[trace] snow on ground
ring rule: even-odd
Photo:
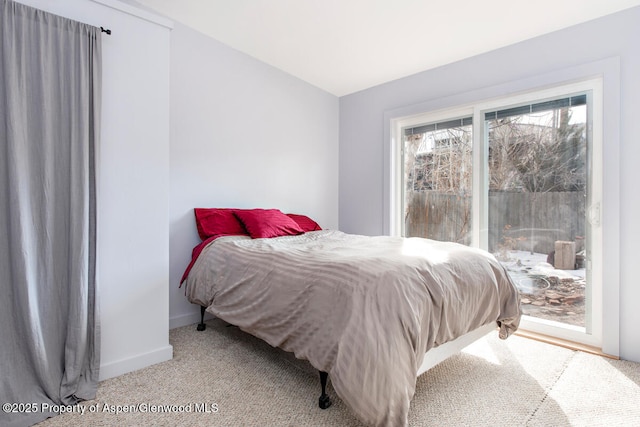
[[[571,270],[563,270],[555,269],[551,264],[547,263],[547,254],[533,253],[526,251],[513,250],[508,252],[506,260],[501,256],[496,255],[502,264],[505,266],[509,273],[516,282],[526,288],[530,282],[532,277],[557,277],[560,279],[566,279],[571,278],[575,280],[583,280],[585,277],[585,269]]]
[[[530,316],[568,324],[580,327],[585,327],[585,306],[584,293],[586,284],[585,279],[585,269],[571,270],[560,270],[547,263],[547,255],[516,250],[497,254],[496,256],[508,271],[511,278],[523,296],[522,301],[523,314]]]

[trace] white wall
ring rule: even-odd
[[[168,308],[169,208],[169,58],[170,22],[142,13],[148,20],[108,6],[112,5],[137,14],[131,7],[111,0],[67,0],[63,1],[19,0],[25,4],[92,25],[112,29],[112,35],[103,35],[103,90],[101,142],[99,148],[97,185],[98,233],[97,262],[101,325],[101,380],[172,358],[172,349],[168,340]]]
[[[606,68],[605,85],[605,163],[603,218],[607,230],[620,231],[619,238],[605,234],[604,257],[612,274],[605,277],[605,288],[613,291],[604,296],[606,307],[605,318],[619,324],[619,339],[617,333],[604,338],[619,341],[613,344],[623,359],[640,361],[640,336],[635,327],[640,323],[640,312],[636,309],[640,294],[635,271],[637,238],[640,234],[640,201],[634,186],[640,179],[640,169],[636,164],[640,156],[640,144],[635,143],[640,132],[640,97],[640,52],[636,41],[640,39],[640,8],[636,7],[619,13],[398,80],[340,98],[340,229],[347,232],[375,235],[385,231],[385,179],[385,118],[391,111],[410,110],[413,105],[422,104],[434,109],[474,102],[508,94],[528,86],[545,85],[558,76],[568,78],[588,72],[599,73]],[[619,209],[610,209],[606,199],[619,201]],[[609,287],[607,282],[615,282],[616,286]]]
[[[200,242],[196,231],[193,213],[194,207],[264,207],[309,215],[325,228],[338,228],[338,98],[287,74],[226,46],[185,26],[176,23],[171,36],[171,133],[170,166],[170,306],[171,328],[199,321],[199,308],[188,303],[178,283],[190,259],[192,248]]]
[[[127,4],[112,0],[20,0],[25,4],[80,21],[112,29],[112,36],[103,35],[103,115],[98,178],[98,277],[101,314],[101,380],[172,358],[168,329],[197,321],[199,310],[187,302],[177,283],[190,259],[191,249],[199,242],[193,219],[193,207],[203,206],[273,207],[309,215],[326,228],[338,228],[338,98],[179,24],[171,32],[172,23],[127,0]]]

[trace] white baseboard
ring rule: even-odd
[[[101,381],[128,373],[159,363],[173,359],[173,347],[169,345],[153,351],[117,361],[105,364],[101,364],[100,370],[99,381]]]
[[[171,330],[172,329],[184,326],[195,324],[200,322],[200,315],[199,310],[197,312],[184,314],[176,316],[171,317],[169,326]],[[205,313],[204,319],[207,320],[214,318],[210,313]]]

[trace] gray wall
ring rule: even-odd
[[[640,336],[635,328],[640,322],[640,311],[636,307],[640,292],[635,271],[636,236],[640,236],[640,200],[634,187],[640,180],[640,169],[636,165],[640,156],[640,144],[636,142],[640,129],[640,98],[640,51],[636,42],[640,39],[640,8],[636,7],[619,13],[401,79],[340,98],[340,178],[339,199],[340,229],[347,232],[373,235],[384,234],[386,209],[386,152],[385,119],[390,113],[419,104],[435,109],[480,101],[524,89],[551,82],[548,77],[569,77],[598,71],[599,67],[585,64],[607,62],[608,80],[605,84],[605,137],[605,156],[609,155],[607,138],[617,143],[612,145],[614,161],[619,157],[619,168],[605,164],[605,185],[604,220],[613,231],[620,230],[620,241],[605,236],[605,256],[608,264],[620,265],[605,280],[619,281],[619,296],[616,285],[606,297],[605,322],[614,316],[619,323],[619,354],[625,359],[640,361]],[[619,200],[619,209],[608,209],[606,200]],[[619,59],[619,74],[611,71],[612,56],[616,64]],[[618,345],[618,337],[610,334],[607,339],[614,339]]]
[[[178,289],[178,282],[190,259],[192,248],[200,242],[196,231],[193,213],[193,207],[263,207],[309,215],[325,228],[338,228],[338,98],[268,65],[243,54],[183,25],[175,23],[171,36],[170,219],[170,317],[171,327],[192,323],[199,319],[199,310],[187,302],[183,289]]]

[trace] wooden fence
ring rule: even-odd
[[[576,241],[576,249],[581,251],[585,235],[585,213],[586,199],[584,193],[574,192],[521,193],[515,192],[491,192],[489,196],[489,252],[495,252],[501,249],[515,249],[533,251],[539,253],[549,253],[554,250],[554,244],[556,240]],[[412,193],[405,219],[405,235],[431,238],[436,240],[451,241],[467,244],[471,243],[471,197],[426,191]]]

